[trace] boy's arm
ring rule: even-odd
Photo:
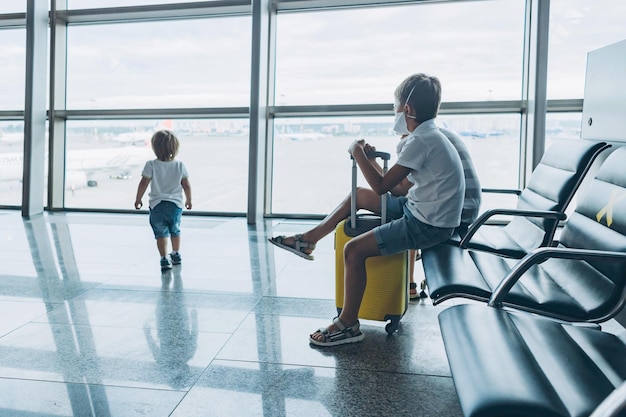
[[[188,210],[192,208],[192,198],[191,187],[190,182],[188,177],[184,177],[181,181],[181,185],[183,189],[185,196],[186,199],[185,206]]]
[[[406,178],[411,169],[396,164],[390,168],[386,175],[383,176],[381,172],[370,161],[367,157],[365,149],[365,142],[362,140],[354,142],[350,147],[349,151],[357,163],[366,180],[374,192],[380,195],[392,190]]]
[[[405,196],[408,192],[408,191],[413,185],[407,178],[403,178],[397,185],[393,187],[390,191],[394,196]],[[369,158],[368,160],[376,169],[383,176],[383,168],[376,160],[376,158]]]
[[[145,192],[151,179],[143,176],[139,183],[135,201],[134,205],[137,210],[141,208],[142,206],[142,199]]]
[[[408,178],[405,178],[391,190],[391,193],[395,196],[406,196],[409,190],[414,184],[409,181]]]

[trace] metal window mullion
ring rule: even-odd
[[[268,43],[267,58],[268,69],[267,74],[267,93],[266,126],[265,143],[264,174],[265,192],[263,198],[263,217],[268,216],[272,210],[273,191],[274,137],[274,118],[271,114],[271,109],[275,106],[276,100],[275,92],[276,70],[276,44],[277,40],[276,35],[277,14],[276,9],[271,7],[268,17],[268,25],[269,23],[267,45]]]
[[[269,64],[269,26],[270,0],[252,0],[252,28],[251,61],[249,132],[248,196],[246,216],[248,224],[254,224],[262,220],[264,208],[265,184],[264,170],[265,166],[267,123],[268,72]]]
[[[301,11],[312,10],[329,9],[365,7],[381,6],[410,4],[421,3],[435,3],[459,1],[460,0],[275,0],[275,6],[277,10],[281,12],[288,11]]]
[[[522,100],[526,105],[526,112],[522,114],[522,120],[520,144],[520,161],[519,188],[524,189],[527,179],[539,162],[543,154],[545,146],[545,123],[547,107],[547,70],[550,0],[527,0],[526,7],[525,35],[524,44],[524,58]]]
[[[67,149],[66,122],[65,118],[59,115],[65,111],[66,105],[67,55],[67,24],[57,17],[58,12],[67,8],[67,0],[51,0],[50,80],[49,131],[48,180],[48,194],[47,203],[48,209],[59,209],[65,207],[66,150]]]
[[[5,29],[3,28],[26,27],[26,13],[8,13],[6,14],[0,14],[0,28]]]
[[[250,15],[251,0],[222,0],[216,1],[185,3],[174,2],[167,4],[145,5],[141,6],[109,7],[86,9],[76,9],[59,11],[58,18],[70,24],[87,24],[130,21],[183,19],[225,16]]]
[[[86,110],[57,110],[57,116],[69,120],[98,120],[139,119],[166,118],[176,118],[180,119],[201,117],[220,118],[247,118],[249,113],[249,107],[232,107],[228,108],[166,108],[144,109],[108,109]]]

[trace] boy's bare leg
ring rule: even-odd
[[[172,236],[171,238],[172,252],[178,252],[180,248],[180,244],[181,240],[180,236]]]
[[[338,206],[317,225],[308,231],[302,234],[302,241],[310,243],[316,243],[324,237],[331,233],[341,221],[350,216],[351,202],[351,195],[348,195]],[[381,199],[380,195],[376,194],[373,190],[359,187],[357,190],[357,209],[365,209],[377,214],[379,214],[381,209]],[[295,243],[294,237],[288,237],[283,241],[288,245],[293,246]],[[313,250],[305,250],[309,255]]]
[[[369,231],[349,241],[344,248],[344,302],[339,319],[347,326],[352,326],[358,321],[358,312],[361,304],[367,281],[365,263],[366,259],[373,256],[379,256],[380,252],[373,231]],[[311,337],[322,342],[323,338],[321,332],[317,331],[311,335]],[[333,323],[327,329],[332,332],[338,330]]]
[[[158,238],[156,241],[158,250],[161,257],[165,257],[167,254],[168,242],[168,238]]]

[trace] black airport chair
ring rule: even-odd
[[[602,322],[615,316],[624,305],[626,280],[626,146],[617,149],[607,157],[577,203],[577,207],[565,223],[556,246],[536,248],[520,260],[507,258],[489,253],[464,249],[450,245],[441,245],[422,251],[422,262],[430,296],[435,304],[454,297],[463,297],[484,301],[494,306],[507,306],[567,321],[590,322]]]
[[[597,156],[611,145],[604,143],[587,140],[556,141],[547,149],[538,165],[533,171],[526,188],[518,193],[518,201],[515,209],[494,209],[484,212],[470,227],[462,239],[455,238],[456,244],[463,248],[491,252],[504,256],[519,259],[535,248],[550,245],[560,222],[566,218],[565,211]],[[489,220],[502,215],[513,216],[510,222],[505,225],[486,224]]]

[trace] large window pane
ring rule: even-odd
[[[276,81],[276,105],[363,103],[376,103],[393,102],[393,91],[406,76],[418,72],[426,72],[439,77],[443,85],[443,101],[519,100],[522,92],[522,74],[524,11],[524,0],[497,0],[424,4],[279,14],[277,26]]]
[[[9,1],[5,0],[5,1],[0,2],[0,13],[17,13],[22,12],[22,13],[26,11],[26,0],[13,0]]]
[[[350,143],[356,139],[364,139],[379,150],[392,153],[391,165],[396,159],[395,149],[399,138],[392,130],[393,121],[390,113],[389,117],[282,118],[275,120],[272,213],[318,214],[322,215],[330,212],[350,190],[351,163],[347,150]],[[520,115],[439,116],[437,124],[454,129],[462,136],[471,154],[484,188],[517,188],[519,175],[519,140]],[[504,200],[510,205],[511,196],[491,195],[485,197],[484,207],[501,207]],[[363,177],[359,175],[359,185],[368,186]]]
[[[2,29],[0,32],[0,43],[2,46],[2,65],[0,65],[0,98],[0,110],[24,110],[25,91],[26,33],[25,29]]]
[[[23,122],[16,122],[0,122],[0,205],[15,206],[21,205],[21,201],[23,170],[23,139],[24,127]]]
[[[546,118],[546,135],[545,140],[547,149],[554,140],[580,140],[581,136],[581,131],[582,113],[578,112],[568,112],[566,113],[547,113]]]
[[[248,143],[248,121],[239,119],[223,120],[164,120],[72,121],[67,124],[67,149],[65,190],[65,207],[72,208],[132,209],[142,169],[146,161],[155,158],[150,145],[150,138],[157,129],[165,128],[173,130],[180,139],[180,149],[177,158],[184,162],[189,172],[193,193],[193,212],[229,212],[245,213],[247,205]],[[144,198],[144,208],[147,208],[148,194]]]
[[[548,99],[559,99],[583,98],[586,67],[587,53],[594,50],[617,42],[626,39],[626,3],[622,0],[551,0],[548,71]]]
[[[68,27],[68,60],[67,105],[69,109],[208,107],[249,106],[250,75],[251,18],[247,17],[224,17],[209,19],[72,26]]]

